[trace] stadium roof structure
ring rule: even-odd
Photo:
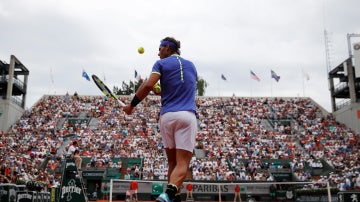
[[[11,75],[15,79],[13,84],[13,88],[12,95],[18,96],[23,94],[24,92],[25,94],[26,88],[24,82],[19,79],[19,76],[27,76],[29,75],[29,71],[16,57],[12,55],[11,57],[14,58],[14,68],[13,75],[10,74],[10,64],[0,61],[0,90],[1,94],[5,94],[7,90],[9,78]]]
[[[15,61],[15,65],[14,74],[15,76],[20,75],[29,75],[29,71],[20,61],[16,59]],[[1,75],[5,74],[9,74],[9,67],[10,65],[2,61],[0,61],[0,71]]]
[[[349,87],[348,83],[349,81],[346,68],[348,66],[352,66],[352,63],[351,58],[349,58],[347,59],[341,63],[336,67],[329,72],[329,77],[330,79],[337,78],[339,79],[339,84],[338,84],[334,87],[334,91],[333,96],[335,96],[337,98],[350,98]],[[358,86],[357,93],[359,93],[360,88],[360,82],[357,82],[355,79],[355,87]]]

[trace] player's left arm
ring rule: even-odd
[[[151,73],[149,79],[144,82],[139,88],[136,93],[136,95],[139,99],[143,100],[150,92],[151,91],[153,90],[153,86],[158,82],[160,78],[160,74],[156,72],[152,72],[154,73]]]
[[[141,101],[142,100],[149,94],[149,92],[153,90],[153,86],[157,83],[160,78],[160,74],[158,73],[151,73],[149,79],[144,82],[138,89],[135,96]],[[123,108],[126,114],[131,114],[135,106],[129,104]]]

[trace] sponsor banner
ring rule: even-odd
[[[222,193],[234,193],[236,183],[233,184],[225,185],[220,186],[215,184],[194,184],[193,187],[193,192],[194,194],[219,193],[219,191]],[[242,193],[253,194],[269,194],[270,192],[270,185],[266,185],[262,184],[263,185],[241,185],[241,191]],[[165,189],[167,185],[167,182],[163,182],[159,181],[160,182],[138,182],[139,186],[138,191],[138,193],[152,193],[153,189],[153,187],[162,185]],[[113,193],[126,193],[127,190],[129,190],[130,182],[118,181],[113,181]],[[182,187],[182,192],[186,194],[186,187],[184,184]]]
[[[20,202],[32,202],[34,199],[34,192],[30,191],[23,191],[19,192],[20,191],[16,192],[17,197],[16,195],[17,200],[15,201]]]
[[[347,202],[347,201],[351,202],[355,202],[360,201],[360,191],[347,191],[343,192],[338,192],[338,201],[341,202]]]

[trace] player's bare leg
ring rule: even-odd
[[[187,172],[189,168],[189,164],[193,155],[192,152],[180,149],[176,149],[176,151],[171,153],[175,153],[175,157],[174,162],[176,163],[172,163],[172,167],[170,171],[170,163],[169,166],[169,183],[176,185],[179,188],[181,188],[182,184],[185,179],[187,175]]]
[[[161,194],[156,201],[162,202],[173,201],[175,197],[175,194],[179,193],[183,182],[186,178],[189,165],[190,161],[192,157],[192,152],[180,149],[166,149],[166,153],[168,158],[168,162],[169,166],[168,171],[168,187],[166,191],[163,196]]]

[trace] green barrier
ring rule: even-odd
[[[164,191],[164,187],[163,183],[153,182],[152,185],[152,195],[159,195]]]

